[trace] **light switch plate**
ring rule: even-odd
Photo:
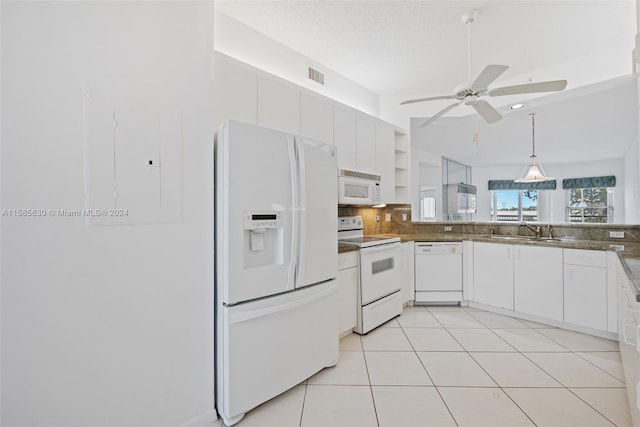
[[[390,213],[386,213],[385,216],[385,221],[391,221],[391,215]]]
[[[407,221],[408,217],[406,213],[403,213],[402,216],[402,221]]]
[[[609,233],[609,237],[612,238],[624,238],[625,236],[625,232],[621,231],[610,231]]]

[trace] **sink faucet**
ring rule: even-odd
[[[535,233],[535,237],[538,238],[542,237],[541,236],[541,227],[539,226],[534,227],[524,221],[523,220],[520,224],[520,227],[524,227]]]
[[[551,224],[548,224],[547,228],[548,232],[548,237],[549,239],[553,239],[553,228]]]

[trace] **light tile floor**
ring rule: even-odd
[[[308,380],[248,413],[237,426],[321,426],[344,427],[367,426],[411,427],[426,426],[512,426],[527,425],[550,426],[632,426],[617,342],[465,307],[418,307],[406,307],[402,315],[364,336],[353,334],[341,339],[338,365],[325,369]],[[223,426],[220,419],[214,427]]]

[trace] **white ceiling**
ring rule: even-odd
[[[629,77],[636,27],[636,0],[459,1],[453,0],[414,1],[216,1],[214,6],[220,11],[377,93],[395,117],[428,117],[448,105],[451,101],[435,101],[399,107],[399,102],[405,99],[453,93],[454,86],[469,81],[468,26],[461,21],[462,14],[472,9],[478,10],[478,17],[471,27],[471,80],[488,64],[503,64],[511,66],[491,87],[546,80],[567,79],[569,83],[566,92],[543,96],[511,96],[488,99],[506,118],[488,126],[467,106],[459,106],[425,130],[412,134],[412,144],[419,144],[428,150],[472,165],[521,163],[530,153],[530,127],[528,113],[537,110],[539,126],[539,156],[544,163],[568,163],[605,158],[622,158],[637,135],[637,99],[635,79]],[[507,105],[523,100],[527,102],[527,108],[519,112],[508,112]],[[469,151],[469,142],[477,132],[480,137],[480,150]],[[504,141],[518,141],[519,147]]]
[[[487,64],[504,64],[511,67],[499,80],[536,78],[535,70],[543,70],[587,56],[592,57],[590,67],[602,68],[597,57],[610,54],[611,50],[624,52],[622,58],[610,67],[609,78],[629,73],[636,23],[635,0],[575,1],[451,1],[216,1],[216,8],[222,12],[381,95],[449,94],[456,85],[469,80],[468,29],[461,19],[462,14],[474,8],[480,13],[471,28],[471,78],[475,77]],[[552,78],[573,80],[582,81],[581,77],[564,73]]]

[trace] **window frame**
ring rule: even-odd
[[[614,222],[614,201],[613,197],[614,193],[614,187],[599,186],[597,187],[578,187],[565,189],[565,221],[569,223],[580,224],[587,224],[591,223],[600,224],[609,224]],[[581,190],[581,200],[584,205],[584,191],[589,189],[604,189],[606,196],[605,206],[596,207],[592,206],[571,206],[571,191]],[[604,209],[607,213],[604,215],[585,215],[585,209]],[[571,214],[571,210],[580,210],[581,214],[579,217]],[[584,221],[590,218],[603,218],[603,221]],[[572,220],[572,218],[579,218],[582,220],[578,221]]]
[[[533,189],[529,190],[519,189],[498,189],[494,190],[490,190],[491,196],[491,222],[510,223],[520,223],[524,221],[531,222],[539,222],[540,218],[540,191],[543,190]],[[518,203],[517,216],[517,220],[499,220],[497,213],[498,192],[505,192],[510,191],[517,192]],[[523,208],[524,191],[536,191],[536,220],[527,219],[529,220],[524,220],[525,215],[523,214],[526,212]]]

